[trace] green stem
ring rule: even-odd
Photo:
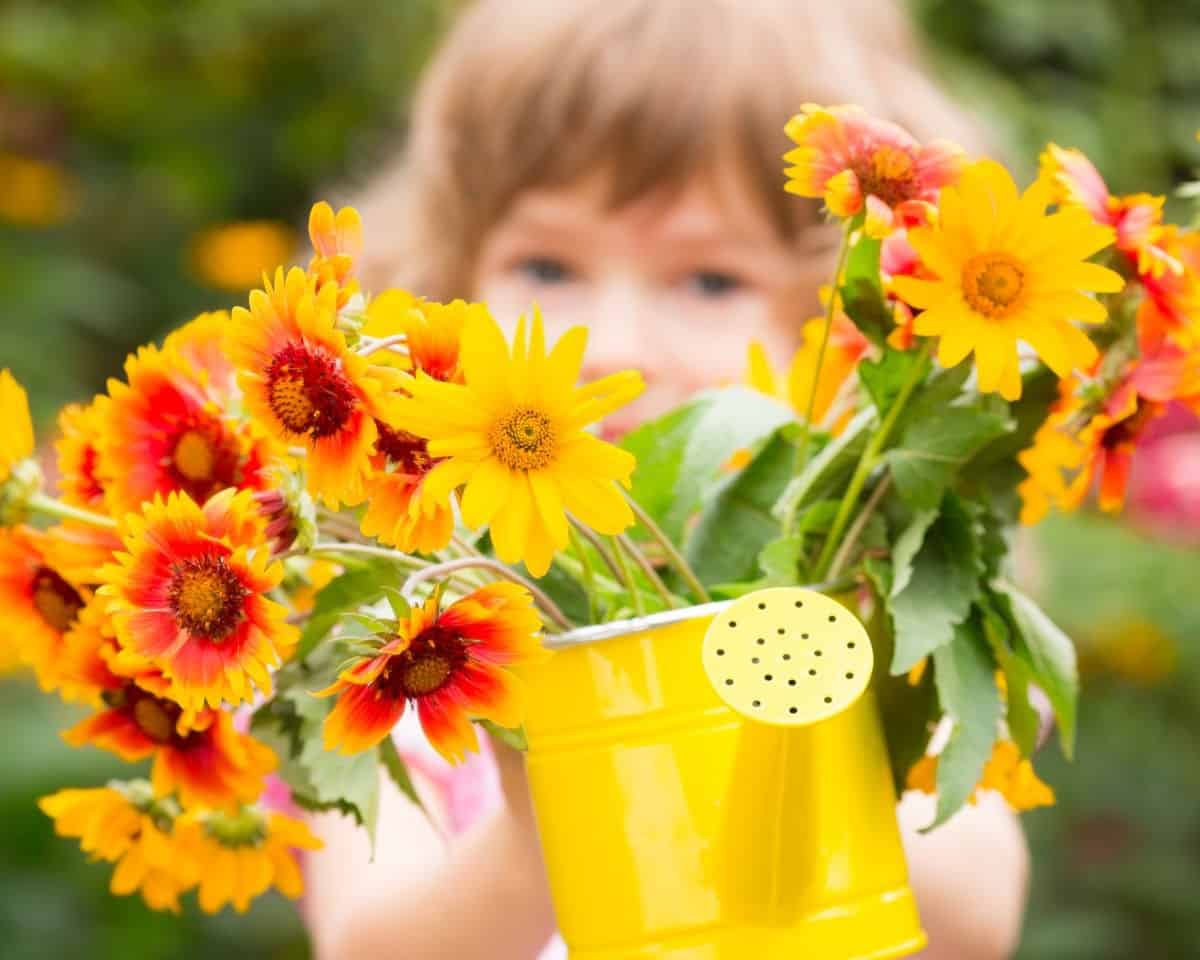
[[[383,547],[368,544],[335,542],[318,542],[302,552],[309,554],[319,553],[334,554],[355,554],[375,557],[388,560],[398,565],[412,569],[422,569],[430,565],[428,562],[401,552]]]
[[[803,421],[796,456],[796,474],[807,464],[807,453],[820,378],[829,340],[837,303],[840,280],[851,248],[850,242],[853,220],[848,220],[843,231],[836,265],[833,277],[833,287],[826,305],[822,335]],[[784,530],[790,529],[790,523]]]
[[[871,438],[856,467],[814,569],[814,578],[820,580],[824,578],[847,522],[856,505],[866,480],[877,463],[878,456],[920,379],[932,347],[932,340],[927,339],[921,347],[917,361],[879,428]]]
[[[703,603],[711,602],[711,597],[684,557],[647,512],[626,492],[626,499],[639,523],[661,547],[669,563],[679,574],[699,601]]]
[[[629,594],[637,617],[646,614],[645,604],[627,561],[625,554],[615,542],[614,538],[614,548],[613,553],[621,572],[621,579]]]
[[[573,527],[569,527],[568,531],[571,545],[579,560],[582,572],[582,579],[585,593],[587,597],[589,623],[598,623],[598,608],[595,575],[590,559],[587,554],[585,545]]]
[[[73,520],[108,529],[115,529],[117,525],[115,520],[101,514],[75,507],[41,493],[34,493],[27,502],[27,506],[34,511],[65,520]]]
[[[568,520],[575,533],[588,542],[596,551],[608,569],[619,582],[622,575],[620,568],[600,537],[583,523],[568,515]]]
[[[869,520],[886,494],[891,485],[891,476],[885,476],[876,486],[862,509],[851,525],[842,544],[833,558],[828,575],[830,580],[836,580],[845,566],[856,543],[864,531]]]
[[[668,608],[675,608],[679,606],[677,599],[672,595],[650,561],[631,538],[624,534],[616,535],[616,542],[638,566],[659,595]]]

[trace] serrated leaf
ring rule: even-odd
[[[1000,695],[994,677],[995,665],[976,619],[957,626],[952,642],[933,652],[934,675],[940,703],[953,722],[951,736],[939,757],[937,775],[938,800],[935,821],[924,829],[931,829],[943,823],[964,805],[979,782],[996,740],[1001,712]]]
[[[1075,648],[1069,637],[1049,618],[1033,600],[1011,586],[997,584],[998,589],[1008,598],[1019,636],[1013,639],[1015,650],[1026,657],[1034,679],[1050,701],[1057,719],[1060,746],[1068,760],[1073,756],[1079,683]]]
[[[382,599],[384,587],[393,584],[397,578],[395,567],[385,563],[372,563],[348,570],[330,582],[316,595],[313,610],[301,634],[295,656],[302,660],[327,636],[343,614]]]
[[[930,362],[927,357],[917,352],[895,350],[889,346],[876,361],[866,360],[860,362],[857,371],[860,382],[864,385],[873,401],[881,419],[885,416],[904,386],[914,374],[915,368],[919,365],[928,368]]]
[[[767,543],[760,552],[757,563],[766,580],[779,585],[785,585],[797,582],[799,575],[799,565],[803,544],[803,536],[780,537]]]
[[[912,562],[912,571],[906,586],[888,599],[888,606],[893,622],[896,640],[891,672],[895,674],[906,672],[921,659],[952,640],[955,626],[965,621],[980,590],[979,579],[983,570],[979,544],[970,515],[957,496],[946,494],[938,517],[928,530]]]
[[[899,593],[907,586],[911,577],[913,561],[922,544],[929,528],[938,517],[937,509],[917,511],[895,542],[892,552],[893,580],[890,594]]]
[[[795,447],[781,436],[774,435],[742,470],[726,479],[704,506],[698,522],[686,542],[685,556],[702,583],[727,582],[753,579],[758,574],[758,557],[763,548],[779,535],[779,524],[772,513],[773,506],[791,474],[795,458]]]
[[[901,436],[897,444],[884,455],[898,492],[915,509],[929,509],[935,507],[959,471],[972,455],[987,443],[1014,428],[1014,422],[1003,413],[974,406],[950,407],[939,416],[912,422]]]
[[[339,615],[339,622],[344,623],[348,621],[359,625],[368,630],[370,634],[387,634],[395,628],[393,624],[370,615],[357,612],[348,612]]]

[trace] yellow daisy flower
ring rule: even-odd
[[[1098,349],[1073,322],[1104,323],[1107,309],[1084,291],[1109,293],[1123,288],[1119,273],[1085,260],[1114,241],[1113,229],[1094,223],[1084,210],[1071,207],[1046,216],[1051,194],[1045,182],[1037,182],[1020,195],[1010,175],[996,162],[982,160],[967,169],[958,183],[941,190],[937,226],[912,229],[908,238],[934,280],[902,275],[892,279],[893,290],[908,304],[924,311],[915,318],[916,334],[939,337],[938,358],[944,366],[954,366],[974,351],[980,389],[1016,401],[1022,392],[1016,342],[1026,341],[1058,376],[1063,377],[1096,361]]]
[[[314,850],[322,848],[322,842],[300,821],[278,813],[265,813],[254,807],[244,807],[236,814],[215,812],[186,814],[177,821],[175,832],[182,855],[197,870],[199,904],[206,913],[214,913],[230,902],[240,914],[248,909],[252,900],[274,886],[287,897],[297,899],[303,892],[303,877],[294,852],[296,848]]]
[[[980,790],[993,790],[1001,794],[1013,810],[1018,812],[1055,804],[1055,795],[1052,789],[1037,777],[1030,759],[1021,757],[1017,744],[1008,740],[1000,740],[994,745],[992,755],[985,764],[980,780],[967,801],[972,804],[978,803]],[[938,757],[926,754],[909,769],[905,784],[907,789],[935,795]]]
[[[34,434],[26,393],[8,369],[0,370],[0,484],[7,480],[16,464],[32,455],[34,448]]]
[[[580,326],[567,331],[547,354],[540,312],[535,309],[527,343],[525,318],[520,321],[510,350],[496,321],[484,311],[473,312],[465,319],[459,360],[464,383],[447,383],[420,372],[404,386],[411,396],[399,400],[392,424],[428,441],[428,455],[442,459],[425,477],[426,494],[436,501],[465,484],[461,505],[463,521],[474,529],[489,523],[493,545],[499,558],[508,563],[523,561],[534,577],[546,574],[554,554],[568,543],[567,512],[601,534],[617,534],[633,523],[633,513],[613,481],[628,485],[635,461],[632,455],[583,431],[584,427],[630,401],[644,389],[640,375],[633,371],[616,373],[577,387],[588,333]]]

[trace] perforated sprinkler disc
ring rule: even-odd
[[[842,605],[823,595],[804,588],[768,588],[743,596],[714,618],[705,636],[702,649],[703,668],[718,694],[731,708],[748,717],[768,724],[799,725],[815,723],[845,710],[866,690],[874,662],[870,640],[861,622]]]

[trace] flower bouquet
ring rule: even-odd
[[[131,779],[61,791],[40,801],[58,831],[113,867],[112,890],[172,911],[192,888],[202,910],[243,909],[267,889],[301,893],[296,851],[320,845],[303,823],[267,800],[280,780],[297,807],[341,812],[374,833],[381,769],[419,803],[391,730],[410,707],[433,748],[454,763],[477,746],[476,724],[519,746],[527,704],[544,727],[573,707],[574,687],[547,690],[548,666],[593,630],[637,635],[778,588],[805,586],[864,624],[875,666],[869,689],[882,718],[880,795],[891,805],[894,786],[937,793],[936,827],[983,789],[999,790],[1019,810],[1054,800],[1030,764],[1044,728],[1036,704],[1049,702],[1063,752],[1072,752],[1078,690],[1072,644],[1009,578],[1010,541],[1018,523],[1082,504],[1098,479],[1100,507],[1117,508],[1140,435],[1172,400],[1197,403],[1200,234],[1162,223],[1162,198],[1113,196],[1081,153],[1049,146],[1037,181],[1021,193],[1005,168],[943,143],[919,145],[904,130],[849,107],[807,107],[788,124],[787,191],[823,200],[843,238],[823,316],[806,324],[792,368],[780,376],[752,344],[748,384],[710,390],[613,444],[588,431],[642,388],[632,370],[579,384],[587,332],[577,327],[549,345],[536,306],[508,338],[483,304],[431,302],[396,289],[367,295],[354,278],[362,231],[354,209],[312,208],[310,264],[279,270],[230,313],[205,314],[131,357],[103,396],[60,413],[54,496],[43,481],[24,393],[7,372],[0,374],[0,637],[44,688],[92,711],[63,737],[147,765]],[[700,665],[699,636],[679,634],[654,690]],[[638,697],[626,674],[609,702]],[[929,744],[939,724],[949,732],[935,757]],[[729,710],[709,690],[702,709]],[[538,802],[543,833],[559,829]],[[735,775],[770,780],[759,766]]]

